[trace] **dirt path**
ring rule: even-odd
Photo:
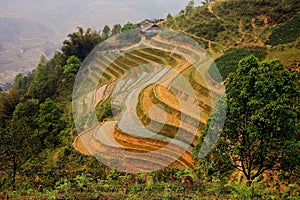
[[[213,6],[215,5],[215,2],[210,2],[208,6],[208,9],[212,15],[213,14],[217,19],[222,19],[217,15],[215,14],[213,10]]]
[[[241,39],[240,40],[241,43],[245,38],[247,34],[247,31],[243,31],[243,26],[244,26],[242,18],[239,22],[239,31],[242,35]]]

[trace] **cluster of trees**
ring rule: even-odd
[[[78,32],[73,33],[68,35],[69,39],[64,41],[63,44],[62,51],[66,57],[75,56],[81,60],[82,62],[84,59],[91,51],[96,45],[105,40],[111,36],[133,29],[137,28],[138,27],[130,22],[126,23],[123,27],[119,24],[114,25],[112,29],[107,25],[105,25],[102,31],[98,32],[89,28],[84,32],[83,28],[79,27],[78,28]]]
[[[71,102],[71,98],[74,82],[77,74],[83,61],[91,51],[95,47],[101,42],[111,36],[137,27],[133,24],[129,22],[122,27],[119,25],[114,25],[111,31],[108,25],[104,27],[102,33],[96,31],[89,28],[85,31],[82,27],[78,27],[78,31],[68,35],[69,39],[63,42],[62,52],[56,52],[52,59],[48,60],[42,56],[38,65],[34,71],[26,76],[19,74],[16,76],[13,87],[8,91],[0,94],[0,171],[5,172],[11,181],[10,185],[15,189],[16,176],[22,164],[32,159],[45,149],[54,149],[62,145],[63,138],[71,132],[74,127],[72,120]],[[2,187],[2,182],[0,177],[0,187]]]
[[[89,28],[85,33],[81,27],[79,31],[69,35],[70,39],[65,41],[61,52],[56,52],[53,58],[49,60],[42,56],[37,68],[27,76],[20,74],[16,76],[13,88],[6,92],[0,94],[0,154],[0,169],[12,180],[11,184],[15,189],[16,175],[21,165],[33,158],[45,149],[50,148],[55,148],[61,145],[61,136],[59,134],[64,130],[72,129],[71,112],[67,109],[71,98],[71,94],[74,81],[82,61],[93,48],[102,41],[99,34]]]

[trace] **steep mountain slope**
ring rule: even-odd
[[[196,145],[201,133],[213,109],[213,104],[224,91],[224,87],[215,87],[214,82],[209,82],[209,78],[204,77],[207,72],[206,66],[210,66],[211,61],[204,50],[184,42],[184,36],[181,40],[169,40],[173,33],[161,32],[149,40],[140,33],[138,43],[134,43],[114,51],[110,50],[110,54],[99,51],[93,51],[92,55],[98,55],[93,59],[89,58],[88,64],[83,66],[76,80],[82,80],[83,84],[76,85],[73,95],[73,109],[75,122],[79,135],[74,144],[75,148],[84,154],[97,155],[108,164],[115,160],[120,162],[112,167],[132,172],[138,171],[143,172],[150,171],[168,166],[182,169],[195,167],[191,149]],[[95,106],[103,106],[109,99],[113,99],[112,106],[119,110],[121,115],[114,115],[115,122],[110,119],[90,126],[88,122],[90,108],[94,109]],[[109,39],[104,43],[117,42],[122,43],[122,36]],[[185,75],[186,81],[185,83],[180,74]],[[96,88],[92,92],[87,88]],[[162,69],[161,64],[168,67]],[[103,80],[99,83],[99,75]],[[122,155],[122,159],[118,159],[118,155]],[[81,148],[83,143],[86,148]],[[124,51],[128,53],[118,53]],[[196,92],[191,92],[194,88]],[[117,56],[116,60],[112,59]]]
[[[148,40],[144,38],[128,49],[110,49],[114,56],[107,54],[101,55],[92,63],[86,62],[82,87],[74,88],[87,94],[87,98],[78,98],[76,109],[72,103],[72,94],[75,78],[81,64],[81,60],[64,52],[57,52],[51,60],[41,60],[36,70],[26,76],[17,76],[15,88],[6,93],[0,93],[0,140],[6,142],[0,143],[0,199],[63,199],[67,198],[74,199],[164,199],[231,199],[264,198],[286,199],[299,196],[299,170],[290,176],[284,173],[285,186],[278,181],[280,172],[260,178],[273,182],[274,186],[266,186],[258,180],[253,187],[247,187],[239,173],[232,173],[232,168],[226,166],[220,171],[217,165],[222,161],[229,165],[230,159],[210,157],[211,162],[194,162],[191,151],[196,145],[204,127],[211,114],[212,106],[223,86],[212,80],[223,81],[216,77],[210,62],[200,70],[210,80],[206,86],[187,60],[189,58],[205,61],[207,54],[202,50],[196,51],[178,42],[172,43],[162,36]],[[235,69],[239,60],[250,54],[256,55],[259,59],[280,58],[288,65],[296,63],[292,69],[299,70],[297,63],[299,59],[299,2],[295,0],[244,0],[221,0],[195,8],[190,12],[166,19],[161,26],[180,31],[195,39],[211,54],[224,78]],[[140,90],[139,85],[148,81],[145,71],[149,78],[155,64],[164,64],[180,72],[188,81],[196,93],[197,101],[185,94],[186,89],[182,84],[177,88],[165,87],[160,84],[152,83]],[[155,137],[142,137],[132,131],[129,114],[123,116],[118,123],[113,118],[113,113],[118,113],[118,107],[132,107],[137,119],[149,130],[157,133]],[[126,160],[124,168],[130,171],[147,172],[167,165],[174,168],[142,174],[119,173],[96,160],[91,154],[96,154],[104,160],[115,161]],[[74,50],[76,57],[92,40],[89,34],[75,32],[67,45]],[[89,108],[95,110],[98,119],[94,125],[82,132],[80,126],[75,128],[73,111],[84,128],[90,125],[85,120],[90,117],[84,112]],[[165,79],[161,83],[173,83],[179,80],[171,74],[165,74]],[[200,117],[186,115],[186,110],[195,108],[201,111]],[[179,111],[178,100],[183,99],[192,106]],[[180,126],[182,134],[173,145],[168,142],[173,139]],[[174,157],[185,142],[190,146],[184,153]],[[127,72],[134,69],[134,82],[127,77],[123,77]],[[137,89],[138,94],[133,94],[126,91],[127,86]],[[210,83],[216,86],[209,96],[207,87]],[[135,68],[145,64],[152,64],[144,71]],[[161,147],[166,147],[158,155],[154,152]],[[118,98],[113,98],[113,89],[117,90]],[[132,153],[139,153],[140,157],[132,157]],[[241,182],[232,181],[237,177]],[[90,85],[96,86],[88,91]]]
[[[259,51],[262,59],[273,59],[277,58],[282,60],[285,64],[289,65],[300,61],[299,55],[300,53],[300,24],[299,20],[300,16],[300,2],[296,0],[274,0],[276,1],[268,0],[259,1],[249,0],[242,1],[236,0],[229,0],[225,1],[217,0],[194,9],[190,13],[181,14],[165,20],[161,25],[165,27],[180,31],[190,36],[200,43],[214,58],[225,56],[222,62],[216,62],[221,72],[226,71],[223,75],[224,79],[228,75],[228,71],[234,71],[234,69],[228,70],[230,63],[224,63],[223,61],[235,60],[253,52],[248,53],[244,51],[253,50]],[[238,51],[234,50],[241,49]]]

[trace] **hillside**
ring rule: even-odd
[[[157,17],[161,18],[161,13],[170,12],[174,13],[186,3],[178,0],[171,5],[164,3],[157,2],[151,3],[152,11],[149,11],[150,5],[147,0],[142,0],[144,3],[138,3],[131,1],[108,2],[106,3],[95,0],[66,0],[62,1],[56,0],[50,1],[24,0],[18,0],[12,1],[2,0],[0,3],[0,19],[1,31],[0,38],[0,85],[7,82],[12,83],[15,76],[20,72],[25,74],[34,69],[39,60],[39,57],[43,54],[47,57],[51,57],[56,50],[59,50],[61,42],[66,38],[67,33],[75,31],[77,26],[90,27],[98,29],[106,24],[110,26],[114,24],[124,24],[129,21],[136,22],[143,18],[152,18]],[[118,15],[113,14],[118,12]],[[145,6],[147,3],[149,6]]]
[[[299,63],[300,45],[299,35],[300,27],[299,19],[300,19],[300,2],[295,0],[287,1],[278,0],[274,1],[269,0],[259,1],[248,0],[244,1],[233,0],[231,1],[223,1],[217,0],[197,8],[188,13],[182,14],[166,19],[161,25],[164,27],[180,31],[187,34],[197,41],[211,54],[213,58],[217,58],[216,63],[224,79],[225,79],[230,71],[235,71],[230,69],[232,64],[237,64],[237,60],[239,60],[246,55],[254,54],[258,56],[261,60],[278,59],[282,60],[287,65],[291,65],[296,62]],[[209,72],[213,76],[214,72]]]
[[[83,152],[88,152],[79,146],[83,143],[86,147],[90,155],[98,155],[105,158],[105,163],[111,163],[110,159],[115,160],[114,155],[122,154],[126,159],[123,164],[112,165],[117,169],[133,172],[146,172],[166,166],[182,169],[189,168],[194,169],[194,164],[192,153],[192,147],[196,146],[203,128],[211,114],[214,102],[224,93],[224,87],[216,87],[209,79],[200,75],[207,74],[207,68],[212,62],[204,51],[191,43],[184,41],[189,39],[182,36],[172,37],[172,33],[162,32],[150,39],[146,39],[142,34],[137,41],[121,47],[113,45],[124,42],[121,36],[105,41],[105,45],[110,46],[110,51],[94,51],[91,55],[98,55],[88,59],[77,76],[77,81],[73,93],[73,108],[75,125],[80,135],[74,143],[75,148]],[[114,114],[114,124],[109,120],[99,124],[89,124],[90,118],[85,124],[81,123],[90,116],[90,111],[105,104],[110,98],[112,102],[112,107],[116,107],[122,115]],[[118,141],[111,146],[101,141],[101,134],[97,134],[100,129],[107,138]],[[140,151],[148,154],[148,164],[144,163],[147,157],[137,154]],[[179,74],[184,74],[187,80],[180,78]],[[193,94],[192,89],[198,89],[198,93]],[[136,113],[136,119],[129,113]],[[107,146],[106,149],[99,149],[100,146]],[[136,167],[135,162],[143,164]],[[111,52],[115,47],[119,50]],[[160,65],[168,66],[163,69]],[[138,151],[132,155],[131,151]],[[136,122],[141,121],[142,126]],[[131,108],[136,104],[136,109]],[[97,77],[101,77],[100,82]],[[133,91],[138,94],[133,95]],[[101,49],[101,45],[97,48]]]
[[[12,89],[0,94],[0,199],[286,199],[296,199],[300,192],[299,171],[300,162],[299,129],[299,51],[300,43],[299,33],[300,3],[295,0],[286,1],[256,0],[216,0],[199,7],[187,8],[175,16],[169,16],[157,25],[172,30],[162,30],[154,23],[138,29],[136,25],[128,23],[122,27],[113,27],[114,31],[106,32],[78,27],[78,31],[67,35],[68,39],[63,42],[60,52],[56,52],[51,59],[41,57],[36,69],[27,75],[17,75]],[[11,35],[12,40],[20,38],[22,27],[17,22],[15,35]],[[229,97],[227,107],[222,97],[225,91]],[[269,60],[278,57],[283,63]],[[226,135],[220,134],[223,124]],[[224,120],[225,111],[231,117]]]

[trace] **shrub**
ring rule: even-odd
[[[268,41],[266,41],[266,44],[274,46],[287,43],[294,41],[299,37],[300,27],[300,15],[299,15],[295,17],[287,23],[278,27],[274,28],[272,33],[270,36]]]
[[[230,73],[235,71],[236,70],[238,66],[238,62],[245,57],[252,55],[259,58],[260,59],[264,58],[263,57],[262,51],[259,49],[236,49],[225,53],[224,55],[220,57],[215,60],[216,67],[211,66],[209,70],[208,71],[209,75],[216,81],[221,82],[227,78]],[[222,76],[223,80],[220,80],[218,73]]]

